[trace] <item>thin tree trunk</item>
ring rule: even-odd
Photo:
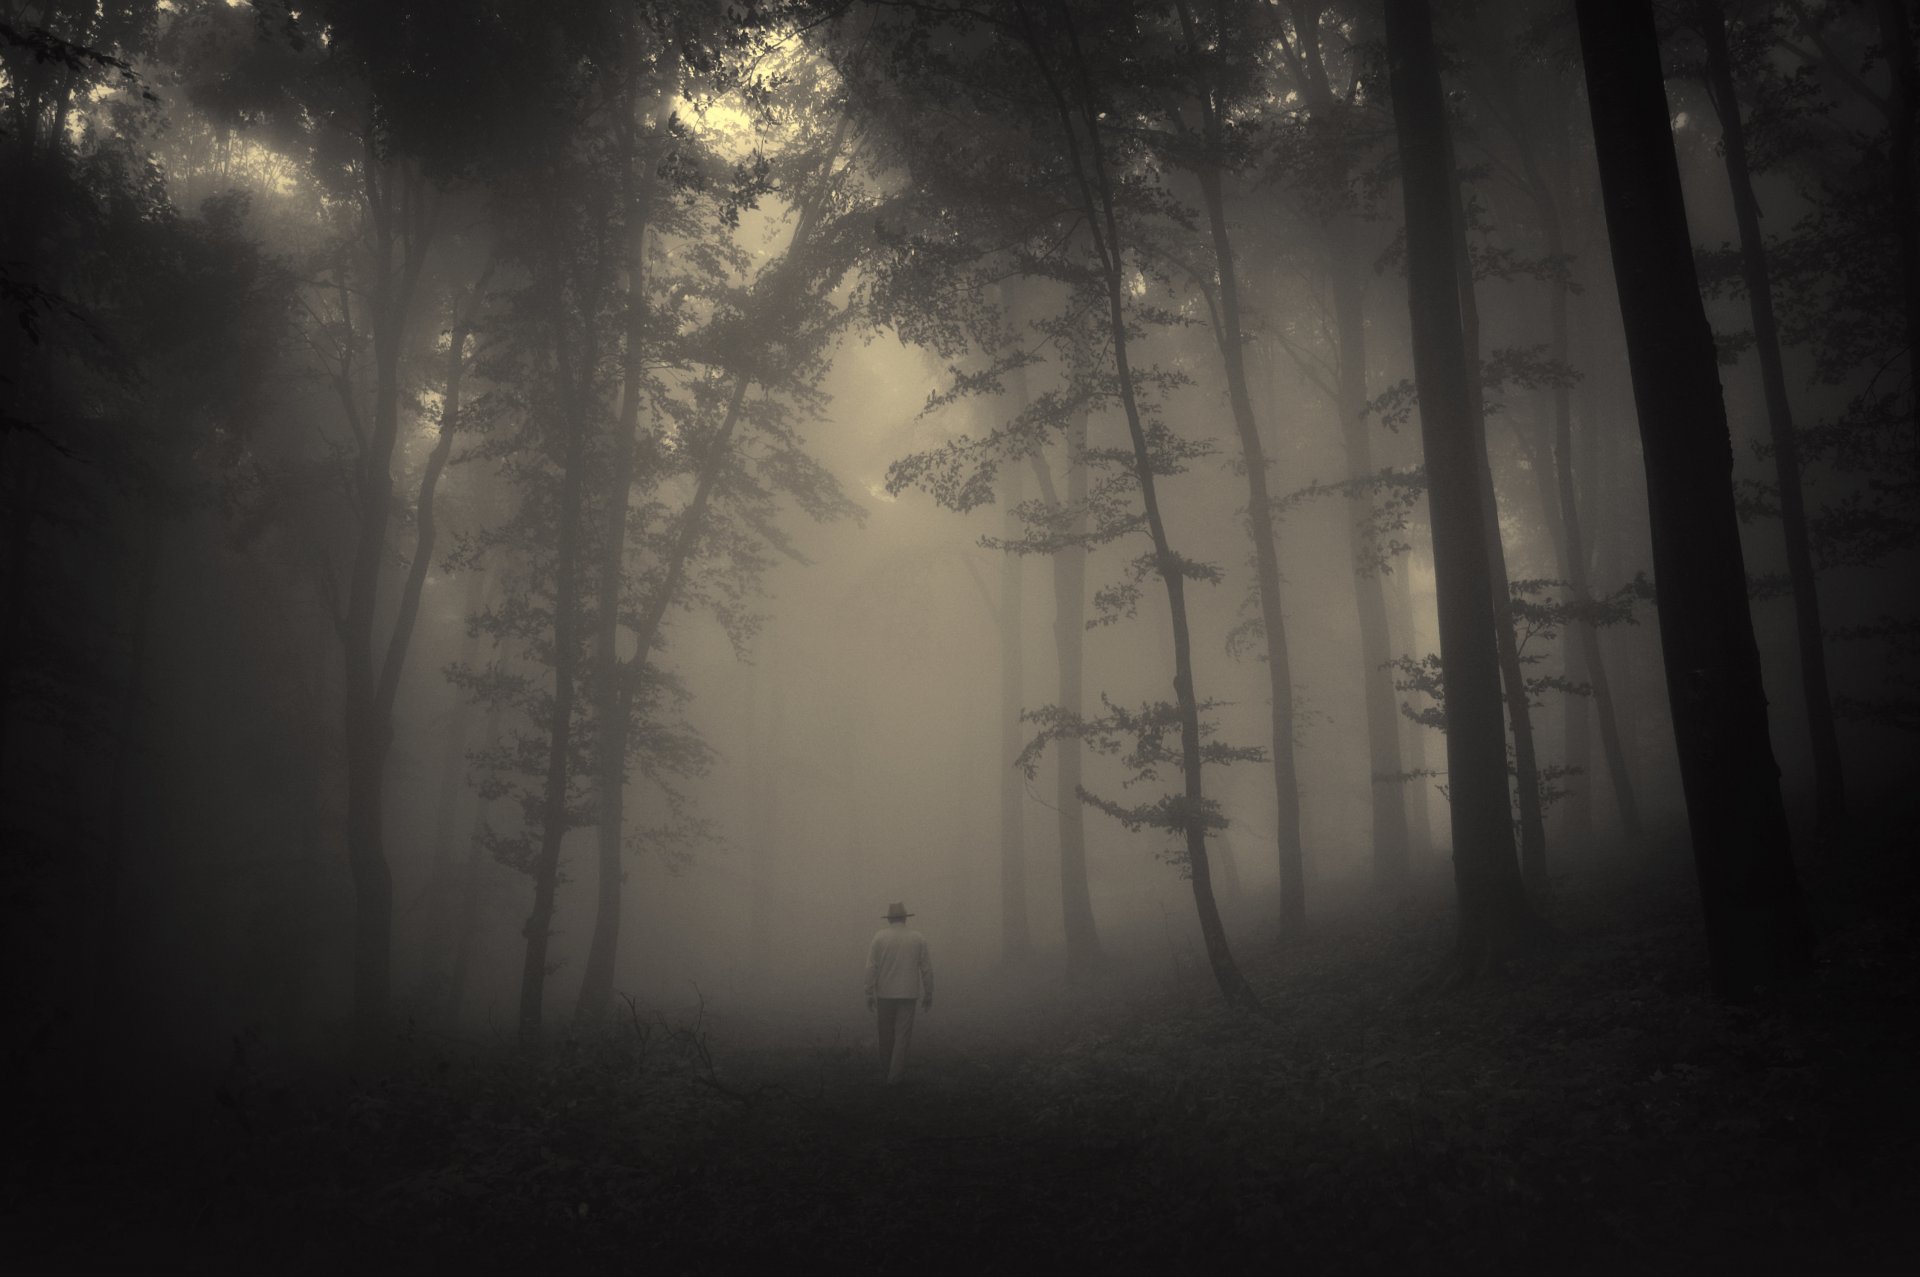
[[[1498,502],[1485,431],[1486,417],[1481,379],[1480,322],[1467,240],[1461,186],[1456,177],[1450,208],[1455,268],[1460,290],[1460,326],[1469,379],[1468,390],[1485,549],[1491,569],[1497,657],[1505,694],[1506,714],[1511,732],[1520,835],[1520,864],[1523,881],[1542,900],[1548,888],[1546,839],[1532,711],[1519,652]]]
[[[1374,498],[1359,485],[1376,477],[1366,411],[1368,362],[1364,310],[1364,274],[1352,216],[1343,210],[1323,223],[1339,360],[1337,396],[1349,480],[1356,484],[1348,499],[1348,532],[1358,626],[1363,699],[1367,725],[1374,878],[1379,885],[1395,884],[1407,876],[1409,857],[1409,804],[1420,800],[1401,783],[1400,717],[1391,669],[1392,647],[1382,573],[1365,568]],[[1312,110],[1330,119],[1351,107],[1337,95],[1327,73],[1322,50],[1319,6],[1296,6],[1292,16],[1300,51],[1301,87]],[[1425,825],[1423,801],[1418,816]]]
[[[1209,153],[1195,167],[1208,219],[1219,286],[1221,322],[1217,335],[1226,375],[1229,401],[1247,475],[1249,530],[1253,541],[1258,594],[1267,649],[1270,699],[1269,733],[1276,808],[1276,831],[1281,893],[1281,925],[1284,932],[1298,933],[1306,921],[1306,884],[1301,827],[1301,807],[1295,754],[1293,680],[1284,619],[1277,554],[1277,537],[1267,479],[1267,464],[1247,382],[1236,265],[1226,220],[1221,176],[1214,158],[1222,141],[1212,98],[1203,96],[1204,140]],[[1190,41],[1193,33],[1184,3],[1181,8]]]
[[[1713,339],[1697,284],[1651,4],[1646,0],[1575,0],[1602,190],[1644,450],[1662,650],[1717,993],[1740,998],[1804,970],[1809,959],[1809,929],[1791,858],[1790,840],[1771,746],[1732,488],[1732,456]]]
[[[1255,1006],[1258,1002],[1233,958],[1212,888],[1207,846],[1198,699],[1195,689],[1182,562],[1170,547],[1159,505],[1152,459],[1130,365],[1124,263],[1091,83],[1069,10],[1060,13],[1080,91],[1080,124],[1087,132],[1087,154],[1083,156],[1072,107],[1054,75],[1023,2],[1016,3],[1027,44],[1058,113],[1073,180],[1104,285],[1117,388],[1127,424],[1137,480],[1157,566],[1168,599],[1172,634],[1175,693],[1180,724],[1184,795],[1183,830],[1188,856],[1189,877],[1208,958],[1219,986],[1227,1001]]]
[[[1563,232],[1556,192],[1568,189],[1565,148],[1568,129],[1561,109],[1565,96],[1557,86],[1549,102],[1528,101],[1517,89],[1502,38],[1490,39],[1477,14],[1469,19],[1469,31],[1476,44],[1471,58],[1482,67],[1500,71],[1484,82],[1484,90],[1497,105],[1518,158],[1521,188],[1533,203],[1544,232],[1548,260],[1555,268],[1548,282],[1550,357],[1563,368],[1569,363],[1568,297],[1571,290]],[[1553,435],[1549,441],[1544,428],[1533,461],[1562,570],[1577,603],[1590,601],[1572,478],[1570,388],[1563,384],[1553,387]],[[1590,681],[1616,802],[1625,832],[1634,839],[1642,833],[1637,801],[1622,763],[1607,672],[1592,625],[1575,620],[1561,650],[1570,682]],[[1586,727],[1587,705],[1581,697],[1568,700],[1569,765],[1587,769]],[[1589,783],[1574,782],[1567,809],[1566,829],[1584,831],[1590,823]],[[1540,166],[1538,138],[1544,134],[1556,170],[1550,182]],[[1518,661],[1503,650],[1503,666],[1510,681],[1519,675]],[[1524,844],[1526,795],[1523,779],[1522,802]],[[1544,886],[1544,877],[1530,872],[1528,880]],[[1523,850],[1523,868],[1530,861]]]
[[[1399,884],[1406,877],[1409,864],[1409,804],[1417,804],[1424,824],[1424,781],[1410,791],[1399,780],[1403,767],[1398,735],[1400,721],[1390,666],[1392,655],[1383,574],[1367,561],[1374,497],[1356,486],[1349,499],[1347,526],[1359,637],[1359,651],[1370,764],[1374,880],[1381,885]],[[1330,280],[1339,357],[1339,411],[1349,480],[1358,485],[1375,476],[1367,412],[1367,359],[1363,278],[1358,268],[1351,224],[1344,220],[1328,225]]]
[[[1572,626],[1579,656],[1574,661],[1582,680],[1591,684],[1593,716],[1597,721],[1610,782],[1623,834],[1636,841],[1644,834],[1637,797],[1627,766],[1617,721],[1608,669],[1600,647],[1598,630],[1583,617]],[[1556,503],[1559,515],[1562,568],[1576,604],[1591,604],[1592,596],[1573,454],[1571,388],[1563,382],[1553,386],[1553,459]],[[1562,274],[1549,283],[1550,358],[1566,367],[1571,357],[1568,279]],[[1530,153],[1527,159],[1536,209],[1545,227],[1548,255],[1557,262],[1566,260],[1564,234],[1557,205],[1543,177],[1533,171]],[[1586,703],[1580,702],[1581,753],[1585,755]]]
[[[730,453],[731,443],[753,378],[743,369],[734,374],[734,385],[722,423],[701,462],[695,486],[668,557],[662,583],[635,623],[635,653],[625,662],[617,661],[617,609],[611,622],[602,613],[602,655],[607,681],[596,717],[606,730],[599,743],[597,786],[600,809],[597,824],[599,895],[595,926],[578,1014],[589,1022],[604,1015],[610,996],[619,924],[619,853],[624,837],[624,782],[631,717],[667,611],[675,600],[705,526],[706,511]],[[842,115],[828,151],[820,186],[803,203],[787,253],[788,260],[803,250],[825,209],[827,176],[845,138],[847,119]],[[632,464],[633,430],[623,425],[616,440],[615,477],[626,474],[618,493],[617,529],[623,545]],[[602,598],[619,595],[617,549],[609,546],[600,581]],[[638,313],[629,306],[628,357],[631,362],[638,354],[645,301]],[[635,392],[623,400],[623,415],[637,412],[636,364],[630,366],[628,384]],[[630,280],[643,280],[643,261],[631,264]],[[637,236],[629,252],[643,251]]]
[[[1446,746],[1459,926],[1456,957],[1464,975],[1497,961],[1523,938],[1533,921],[1513,851],[1495,625],[1494,584],[1485,536],[1488,515],[1483,506],[1484,443],[1476,430],[1461,315],[1463,281],[1457,278],[1454,221],[1458,199],[1429,9],[1425,0],[1386,0],[1385,15],[1394,114],[1403,175],[1410,309],[1434,552],[1447,727]]]
[[[364,188],[375,234],[369,313],[375,365],[373,417],[356,473],[356,531],[345,612],[339,626],[344,654],[344,743],[347,767],[346,843],[355,899],[354,1017],[356,1037],[364,1049],[384,1032],[390,1005],[393,900],[391,869],[384,846],[384,773],[392,739],[392,708],[417,609],[419,589],[411,571],[382,659],[376,653],[375,627],[381,574],[387,552],[393,490],[392,463],[398,437],[403,351],[415,289],[432,238],[433,216],[419,175],[380,162],[369,130]],[[422,482],[414,571],[423,577],[433,540],[432,497],[451,435],[444,427]]]
[[[1787,560],[1794,604],[1799,665],[1816,785],[1816,819],[1821,830],[1834,829],[1845,817],[1844,773],[1829,693],[1816,574],[1811,552],[1799,455],[1781,350],[1759,207],[1749,171],[1744,129],[1726,36],[1725,17],[1719,0],[1696,0],[1699,27],[1706,46],[1710,94],[1722,125],[1724,158],[1740,237],[1743,276],[1748,294],[1773,450]]]
[[[606,482],[606,511],[596,586],[596,619],[593,694],[597,874],[595,919],[576,1008],[576,1022],[586,1027],[602,1022],[611,1004],[621,917],[627,758],[631,725],[628,699],[622,695],[619,647],[620,616],[626,578],[625,555],[640,414],[646,374],[648,181],[637,135],[637,99],[631,75],[622,125],[625,159],[627,261],[621,403],[613,433]]]
[[[526,940],[517,1028],[523,1048],[537,1043],[543,1027],[543,1000],[561,846],[569,825],[567,797],[577,683],[580,587],[579,542],[585,483],[587,419],[591,411],[591,371],[595,364],[592,306],[582,305],[580,320],[581,348],[577,365],[569,360],[563,295],[554,297],[554,365],[561,384],[564,460],[554,516],[557,521],[553,587],[553,653],[554,687],[548,722],[548,750],[542,794],[541,844],[533,867],[534,902],[522,934]]]
[[[1099,965],[1103,955],[1091,903],[1086,854],[1082,784],[1082,745],[1069,737],[1056,743],[1055,785],[1063,920],[1069,978],[1076,978]],[[1053,633],[1057,664],[1058,706],[1075,717],[1082,713],[1084,696],[1085,577],[1087,550],[1075,543],[1058,550],[1051,556],[1054,600]],[[1086,463],[1087,422],[1084,414],[1078,414],[1068,429],[1066,440],[1066,507],[1073,513],[1068,535],[1077,537],[1085,532],[1088,483]],[[1046,500],[1054,506],[1060,503],[1044,460],[1036,455],[1032,464]]]
[[[1023,578],[1021,556],[1005,551],[1001,556],[998,619],[1000,654],[1000,764],[999,769],[1001,957],[1009,962],[1022,960],[1032,951],[1027,908],[1024,797],[1021,778],[1014,765],[1022,746],[1021,714],[1024,700],[1023,632]],[[1014,507],[1023,499],[1018,468],[1008,470],[1003,492],[1003,536],[1012,541],[1020,535]]]

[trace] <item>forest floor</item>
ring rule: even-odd
[[[973,1272],[1186,1270],[1271,1266],[1307,1272],[1911,1272],[1920,1253],[1920,877],[1899,842],[1863,836],[1806,872],[1821,936],[1813,975],[1747,1009],[1709,998],[1702,941],[1685,855],[1572,869],[1555,884],[1556,944],[1486,981],[1442,991],[1424,980],[1451,939],[1450,901],[1438,890],[1396,907],[1332,901],[1305,942],[1243,946],[1242,961],[1272,1018],[1227,1010],[1175,958],[1155,988],[1091,988],[1065,1005],[1036,1000],[986,1028],[943,1033],[939,1007],[921,1023],[907,1085],[884,1089],[867,1043],[717,1020],[644,1021],[528,1059],[505,1049],[420,1049],[378,1079],[279,1077],[239,1056],[224,1078],[138,1120],[100,1098],[80,1109],[23,1102],[0,1221],[9,1271],[386,1272],[736,1271],[769,1262]]]

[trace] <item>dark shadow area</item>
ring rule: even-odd
[[[1311,946],[1250,950],[1246,965],[1272,1019],[1235,1011],[1142,972],[1024,999],[1005,984],[944,989],[944,1003],[991,1000],[958,1029],[931,1013],[906,1084],[889,1090],[865,1041],[752,1011],[648,1014],[528,1058],[507,1045],[410,1043],[387,1071],[361,1076],[304,1072],[263,1041],[238,1042],[223,1074],[157,1082],[128,1043],[117,1080],[75,1093],[50,1084],[22,1106],[8,1162],[10,1261],[18,1272],[624,1271],[637,1262],[677,1272],[813,1261],[865,1270],[904,1254],[929,1271],[1188,1268],[1257,1261],[1361,1272],[1898,1272],[1912,1256],[1920,1186],[1916,1168],[1920,880],[1891,830],[1826,843],[1806,874],[1822,932],[1813,976],[1737,1009],[1704,997],[1705,961],[1685,865],[1614,859],[1581,865],[1556,881],[1558,943],[1538,960],[1449,993],[1413,991],[1451,926],[1443,894],[1328,916]]]

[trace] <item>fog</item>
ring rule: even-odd
[[[1770,1220],[1813,1158],[1827,1181],[1890,1194],[1881,1122],[1827,1108],[1830,1090],[1895,1105],[1879,1051],[1908,1059],[1913,881],[1914,580],[1914,34],[1906,5],[1557,4],[956,5],[104,2],[0,5],[5,605],[6,924],[15,1093],[48,1097],[18,1170],[35,1272],[134,1262],[305,1272],[369,1244],[414,1261],[602,1267],[644,1235],[665,1263],[863,1256],[845,1185],[890,1175],[1003,1222],[930,1224],[940,1267],[1008,1263],[1045,1217],[1065,1221],[1035,1256],[1446,1269],[1475,1255],[1549,1271],[1628,1262],[1771,1255],[1867,1269],[1895,1252],[1888,1212]],[[895,903],[926,945],[932,986],[873,1001]],[[186,1227],[154,1166],[181,1140],[223,1204]],[[90,1249],[85,1199],[122,1190],[131,1223]],[[1745,1166],[1690,1197],[1633,1166]],[[321,1181],[360,1158],[386,1169],[339,1197]],[[140,1189],[111,1189],[113,1141],[133,1147]],[[765,1186],[819,1150],[818,1191]],[[1529,1220],[1498,1185],[1547,1183]],[[1590,1093],[1618,1144],[1570,1116]],[[914,1037],[884,1060],[897,1002]]]

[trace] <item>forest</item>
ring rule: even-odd
[[[0,0],[0,923],[8,1016],[0,1263],[14,1273],[751,1272],[806,1263],[899,1271],[1905,1272],[1920,1252],[1920,772],[1920,5],[1910,0]]]

